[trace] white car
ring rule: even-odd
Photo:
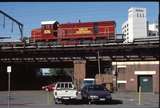
[[[78,92],[75,88],[72,82],[57,82],[55,86],[56,89],[53,91],[55,103],[56,104],[61,102],[62,103],[68,102],[72,100],[76,100],[78,97]]]

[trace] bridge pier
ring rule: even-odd
[[[86,76],[86,60],[75,60],[73,61],[74,65],[74,82],[78,90],[80,89],[81,84],[83,80]]]

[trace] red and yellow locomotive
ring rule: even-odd
[[[31,39],[35,41],[54,41],[58,42],[62,44],[66,44],[66,42],[79,42],[87,40],[94,41],[98,40],[102,40],[107,39],[105,40],[115,39],[115,31],[116,25],[115,21],[108,21],[92,22],[88,22],[70,23],[60,24],[56,21],[45,21],[41,22],[41,28],[35,29],[33,29],[31,35]]]

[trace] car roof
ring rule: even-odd
[[[58,82],[55,84],[57,84],[60,83],[58,84],[63,83],[73,83],[71,82]]]
[[[83,80],[85,81],[89,81],[87,80],[91,81],[94,81],[96,79],[91,78],[87,78],[85,79]]]

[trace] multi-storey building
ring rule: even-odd
[[[132,42],[133,42],[134,39],[139,38],[143,38],[147,37],[147,22],[146,13],[146,9],[144,8],[130,8],[128,11],[128,20],[123,23],[122,26],[122,33],[126,35],[124,37],[125,41],[124,41],[125,43]]]

